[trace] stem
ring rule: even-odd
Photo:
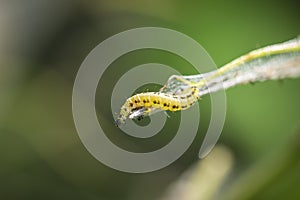
[[[183,79],[190,81],[197,85],[200,91],[200,95],[202,96],[209,93],[216,92],[222,89],[227,89],[237,85],[264,81],[269,80],[277,80],[287,78],[295,78],[300,77],[300,36],[298,38],[282,43],[269,46],[255,50],[236,59],[217,70],[208,73],[190,76],[182,76]]]

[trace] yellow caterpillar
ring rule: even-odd
[[[159,92],[150,92],[137,94],[127,99],[123,106],[122,105],[121,110],[117,120],[116,121],[116,125],[118,126],[124,123],[128,116],[135,110],[142,108],[157,108],[163,110],[168,110],[173,111],[184,110],[188,108],[194,104],[199,98],[199,89],[195,86],[191,86],[185,94],[177,95]]]

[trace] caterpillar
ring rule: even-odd
[[[118,126],[125,123],[125,121],[130,114],[135,110],[142,108],[146,108],[146,113],[148,108],[157,108],[163,110],[176,111],[188,109],[191,106],[199,99],[199,90],[196,86],[192,86],[183,94],[178,95],[160,92],[149,92],[137,94],[127,99],[121,108],[121,110],[117,120],[116,121],[116,125]]]

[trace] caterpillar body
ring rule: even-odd
[[[127,99],[123,106],[122,105],[121,110],[117,120],[116,121],[116,125],[118,126],[124,123],[128,116],[135,110],[142,108],[146,108],[146,110],[150,108],[157,108],[163,110],[176,111],[180,110],[184,110],[188,108],[194,104],[199,98],[199,90],[196,86],[191,86],[186,93],[179,95],[170,94],[166,93],[158,92],[149,92],[137,94]]]

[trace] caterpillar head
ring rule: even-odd
[[[124,106],[121,109],[121,111],[116,121],[115,122],[116,126],[118,127],[123,124],[125,124],[125,122],[127,118],[141,120],[143,119],[145,115],[150,112],[150,108],[141,107],[130,109]]]
[[[119,115],[118,119],[115,121],[115,125],[118,127],[126,122],[127,118],[132,119],[137,119],[139,121],[143,119],[144,119],[145,116],[148,116],[161,111],[163,110],[149,107],[141,107],[138,109],[133,109],[133,110],[126,118],[123,116]]]

